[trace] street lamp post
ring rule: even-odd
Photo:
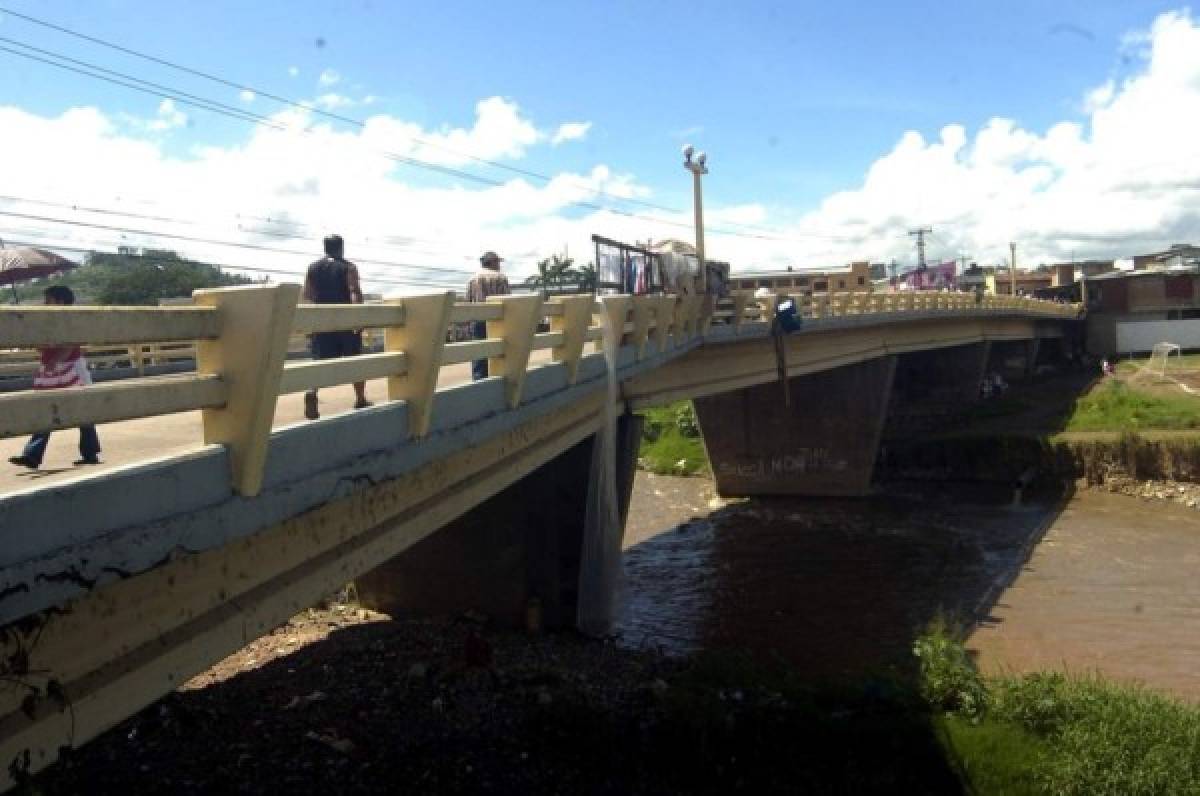
[[[702,190],[701,177],[709,172],[706,167],[706,152],[696,152],[690,144],[683,147],[684,162],[683,166],[693,174],[694,186],[694,210],[696,245],[696,253],[700,277],[700,288],[702,293],[707,295],[707,278],[704,246],[703,225]]]
[[[1010,288],[1012,296],[1015,298],[1017,294],[1017,287],[1016,264],[1015,256],[1016,244],[1015,242],[1010,242]]]

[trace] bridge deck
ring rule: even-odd
[[[42,468],[36,471],[9,464],[7,459],[20,453],[26,438],[0,439],[0,496],[33,488],[60,484],[150,459],[186,453],[202,447],[202,422],[200,410],[105,424],[99,427],[103,465],[75,468],[72,463],[78,456],[76,431],[72,429],[58,431],[53,434]],[[302,394],[280,396],[277,402],[273,429],[311,422],[304,419]],[[353,394],[350,386],[338,386],[321,390],[320,406],[323,418],[352,411]],[[443,367],[438,382],[439,389],[471,381],[470,363]],[[386,401],[386,380],[367,381],[367,397],[378,405]],[[552,360],[548,351],[536,351],[531,356],[531,366],[545,365]]]

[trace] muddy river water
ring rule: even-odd
[[[958,618],[973,628],[968,643],[985,671],[1062,669],[1099,672],[1112,679],[1136,681],[1200,702],[1200,510],[1094,491],[1036,496],[1014,506],[1011,495],[948,485],[900,485],[873,499],[756,499],[726,503],[714,498],[709,480],[639,474],[628,527],[619,630],[625,644],[683,652],[704,648],[736,648],[780,656],[818,678],[910,668],[912,639],[938,613]]]

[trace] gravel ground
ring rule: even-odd
[[[811,699],[762,680],[745,661],[670,658],[568,634],[527,635],[491,629],[482,617],[402,622],[346,607],[308,612],[235,654],[174,693],[88,744],[29,783],[30,792],[50,794],[246,794],[433,793],[610,794],[861,792],[957,792],[958,786],[923,715],[905,698],[892,699],[878,688],[853,698]]]
[[[488,630],[485,618],[468,616],[454,621],[392,621],[384,616],[341,606],[308,612],[217,664],[175,693],[84,747],[41,779],[47,793],[270,793],[282,788],[288,793],[394,792],[401,782],[409,792],[520,791],[549,792],[561,773],[526,742],[529,733],[521,726],[566,698],[600,710],[620,712],[644,704],[661,675],[679,665],[651,655],[631,655],[608,644],[566,635],[527,636]]]

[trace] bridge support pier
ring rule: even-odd
[[[724,496],[782,495],[859,496],[868,493],[889,402],[897,356],[887,356],[818,373],[793,377],[787,383],[791,406],[785,406],[780,384],[768,383],[696,399],[694,403],[719,493]]]
[[[982,381],[987,371],[992,350],[990,341],[950,347],[899,354],[884,438],[891,438],[940,428],[963,407],[979,400]]]
[[[548,629],[574,627],[577,616],[581,557],[589,499],[598,479],[593,469],[601,465],[594,454],[596,438],[594,434],[356,581],[359,598],[366,607],[396,616],[453,616],[468,611],[481,612],[502,626],[523,627],[532,604],[536,604],[541,626]],[[618,419],[616,433],[616,495],[622,534],[631,496],[642,424],[641,416],[629,415]]]
[[[1029,379],[1034,374],[1039,353],[1041,340],[1037,337],[1026,340],[1006,341],[993,343],[988,365],[988,370],[998,372],[1008,381]]]

